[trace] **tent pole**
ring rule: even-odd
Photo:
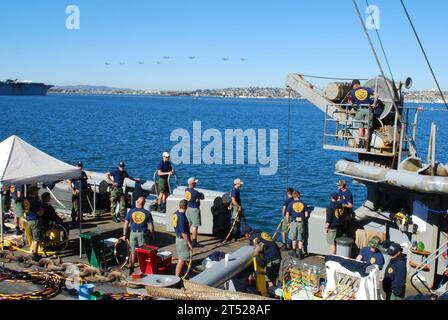
[[[82,259],[82,240],[81,236],[82,232],[82,218],[83,214],[82,201],[82,195],[83,191],[82,184],[83,186],[82,179],[80,179],[79,188],[80,193],[79,194],[79,217],[79,241],[80,259]]]
[[[1,246],[2,252],[4,249],[4,225],[3,208],[3,183],[0,182],[0,189],[2,193],[0,197],[0,210],[1,232]]]

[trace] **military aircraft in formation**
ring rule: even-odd
[[[230,59],[229,57],[222,57],[221,60],[226,62],[227,61],[231,60]],[[248,59],[243,57],[239,59],[241,62],[245,62],[249,60]],[[196,56],[188,56],[186,57],[190,60],[192,60],[196,59]],[[163,56],[163,60],[168,60],[172,58],[169,56]],[[140,65],[144,65],[146,63],[143,61],[138,61],[137,63]],[[113,63],[109,62],[105,62],[106,67],[107,66],[109,66]],[[160,60],[156,61],[156,64],[162,64],[162,62],[163,61]],[[122,61],[118,63],[120,64],[118,65],[125,65],[126,63]]]

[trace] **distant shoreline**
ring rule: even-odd
[[[198,96],[189,94],[150,94],[130,92],[119,92],[121,93],[113,92],[48,92],[48,95],[60,95],[73,96],[77,95],[82,96],[125,96],[158,97],[181,97],[198,98],[196,99],[205,98],[227,99],[244,100],[287,100],[290,98],[288,97],[252,96],[234,96],[212,95],[202,95]],[[413,100],[405,100],[405,103],[422,104],[443,104],[443,101],[424,100],[420,99],[416,100],[412,99]],[[292,100],[306,100],[305,98],[297,97],[293,97]]]

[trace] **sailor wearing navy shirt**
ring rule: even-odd
[[[241,202],[240,188],[245,184],[242,180],[238,178],[234,180],[234,186],[230,193],[231,193],[232,209],[232,216],[234,227],[233,234],[232,236],[234,240],[241,238],[241,227],[240,229],[241,218],[245,219],[244,215],[244,211]]]
[[[79,223],[79,217],[83,215],[85,211],[85,207],[87,203],[88,185],[88,178],[87,174],[83,170],[83,162],[79,161],[76,166],[78,168],[82,171],[82,175],[80,180],[69,180],[68,185],[69,189],[72,194],[72,206],[71,217],[73,223]],[[80,190],[82,191],[82,202],[83,207],[82,214],[80,214]],[[82,185],[82,190],[81,189]]]
[[[402,254],[402,249],[400,245],[396,243],[391,243],[387,251],[391,258],[390,262],[385,270],[385,274],[383,282],[383,288],[386,294],[386,300],[401,300],[405,298],[406,288],[407,268],[406,266],[407,260],[406,256]]]
[[[245,238],[249,240],[249,246],[259,246],[259,250],[261,251],[263,260],[262,262],[266,270],[266,275],[267,279],[271,282],[273,286],[276,286],[280,268],[281,262],[281,254],[280,249],[276,243],[268,234],[259,230],[253,230],[250,226],[246,226],[242,231]]]
[[[153,241],[155,240],[154,225],[153,218],[150,212],[145,209],[144,208],[146,201],[144,196],[140,196],[136,202],[136,208],[132,209],[127,213],[124,224],[123,229],[123,235],[122,239],[126,239],[127,231],[129,227],[131,231],[130,233],[129,240],[131,249],[130,272],[131,275],[134,271],[134,265],[137,258],[136,253],[136,248],[141,247],[149,243],[149,236],[151,235]]]
[[[31,186],[28,190],[28,197],[24,201],[24,212],[26,216],[27,225],[30,232],[31,240],[32,238],[31,248],[30,248],[33,256],[33,260],[38,261],[40,258],[38,254],[38,248],[40,243],[44,242],[44,229],[42,217],[44,214],[44,209],[39,197],[38,193],[39,189],[37,186]]]
[[[288,220],[286,216],[286,212],[288,208],[292,201],[294,201],[293,196],[294,189],[292,188],[288,188],[287,191],[286,195],[286,199],[283,204],[282,211],[283,220],[282,218],[281,228],[282,244],[281,250],[290,250],[290,248],[288,244],[287,243],[287,235],[289,231],[289,227],[290,221]]]
[[[353,217],[353,196],[350,190],[347,189],[347,182],[344,180],[339,180],[336,185],[337,185],[338,189],[339,201],[341,204],[344,210],[344,215],[343,224],[344,222],[343,231],[344,233],[349,234],[351,221]]]
[[[358,139],[359,141],[358,146],[361,148],[365,148],[369,149],[370,140],[369,137],[370,128],[373,126],[373,113],[371,107],[375,108],[378,101],[379,95],[374,92],[371,88],[366,87],[362,87],[359,80],[353,80],[352,85],[353,91],[352,89],[351,97],[352,103],[357,106],[357,112],[356,112],[354,128],[358,128]]]
[[[24,195],[24,186],[22,185],[11,185],[10,189],[12,196],[12,207],[14,214],[14,222],[16,229],[16,235],[21,235],[23,234],[22,227],[22,220],[24,211],[23,207]]]
[[[186,213],[187,218],[192,229],[192,243],[194,248],[199,247],[203,247],[197,242],[198,232],[198,228],[202,225],[201,221],[200,200],[206,199],[205,198],[204,194],[196,190],[195,187],[197,186],[198,180],[193,177],[188,179],[188,188],[185,189],[185,198],[188,202],[188,207]]]
[[[170,155],[168,152],[164,152],[162,156],[162,160],[159,164],[157,169],[157,173],[159,177],[159,183],[158,181],[159,191],[158,189],[159,195],[159,210],[162,212],[166,212],[166,200],[169,194],[169,177],[174,174],[174,170],[170,161]]]
[[[342,235],[344,209],[339,201],[339,197],[338,193],[332,193],[330,198],[331,198],[330,203],[327,208],[326,213],[326,222],[327,242],[330,246],[331,254],[336,254],[336,239]]]
[[[289,238],[292,242],[292,247],[293,251],[290,255],[293,257],[297,257],[301,260],[304,256],[303,251],[303,246],[305,230],[305,226],[304,225],[309,216],[309,210],[306,204],[300,201],[300,194],[297,190],[293,194],[293,201],[289,205],[287,211],[287,216],[290,221],[290,225]],[[296,247],[298,242],[298,248]]]
[[[111,195],[110,201],[111,203],[111,211],[114,222],[120,222],[125,215],[126,211],[126,202],[125,195],[123,192],[124,181],[126,177],[131,180],[139,183],[142,179],[137,179],[130,176],[125,169],[125,164],[122,160],[118,165],[117,169],[111,171],[105,174],[107,180],[112,186],[110,195]],[[117,214],[117,205],[119,201],[118,212]]]
[[[176,266],[176,270],[175,272],[176,276],[180,277],[184,266],[186,261],[190,260],[190,254],[193,250],[193,248],[190,236],[190,229],[187,217],[186,216],[186,212],[188,204],[186,200],[182,200],[179,204],[179,209],[173,214],[172,219],[172,224],[174,228],[176,235],[176,250],[178,258],[178,262]]]
[[[383,269],[385,262],[384,255],[380,252],[379,248],[381,243],[381,239],[379,237],[375,236],[370,240],[368,247],[362,248],[356,260],[364,262],[373,265],[377,265],[381,271]]]

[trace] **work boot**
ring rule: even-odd
[[[304,257],[303,253],[301,249],[298,249],[297,251],[297,255],[299,260],[303,260],[304,258]]]
[[[19,228],[21,227],[16,227],[16,235],[19,236],[23,235],[23,231]]]
[[[38,255],[38,253],[33,253],[32,258],[32,260],[36,262],[40,261],[41,257],[42,256]]]
[[[134,273],[135,269],[134,267],[130,267],[129,272],[129,276],[130,276]]]
[[[119,218],[115,215],[114,216],[113,214],[112,219],[115,223],[120,223],[121,222]]]
[[[204,247],[204,246],[198,243],[197,240],[193,240],[192,243],[192,247],[195,248],[200,248]]]
[[[289,256],[293,258],[297,258],[297,252],[294,250],[292,250],[289,254]]]
[[[286,243],[283,243],[280,249],[282,251],[287,251],[288,249]]]
[[[287,251],[291,251],[292,249],[292,248],[291,244],[288,244],[286,245]]]

